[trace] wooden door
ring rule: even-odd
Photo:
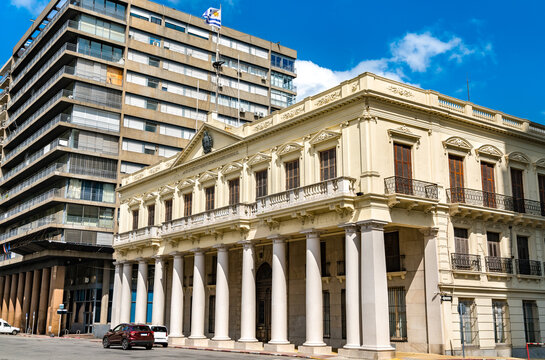
[[[521,213],[525,212],[524,196],[523,181],[523,174],[522,170],[511,168],[512,191],[514,207],[514,211]]]
[[[464,179],[463,158],[457,156],[449,155],[449,167],[451,198],[451,202],[458,202],[463,203],[465,202],[464,189]]]
[[[271,302],[272,280],[272,269],[270,265],[265,262],[259,268],[256,273],[256,307],[257,305],[256,314],[256,338],[260,341],[265,343],[269,341],[271,336]]]
[[[412,195],[412,172],[411,151],[411,147],[407,145],[399,144],[395,143],[394,146],[395,177],[396,181],[396,192],[404,194]]]
[[[494,169],[494,165],[492,164],[481,162],[482,192],[483,190],[483,205],[487,207],[496,208],[495,184]]]

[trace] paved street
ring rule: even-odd
[[[256,359],[257,355],[199,350],[192,350],[155,347],[151,352],[139,347],[127,352],[116,346],[109,349],[103,349],[100,342],[83,339],[68,339],[27,337],[6,335],[0,335],[0,360],[26,360],[30,359],[43,360],[63,360],[106,359],[110,360],[125,359],[187,359],[191,360],[204,359],[210,360],[217,359]],[[266,360],[289,359],[291,358],[263,355],[258,357]]]

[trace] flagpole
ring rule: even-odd
[[[237,108],[237,126],[240,126],[240,55],[237,55]]]
[[[196,132],[198,128],[199,106],[199,80],[197,80],[197,93],[196,106],[196,110],[195,127]]]
[[[215,107],[215,111],[217,114],[218,110],[218,92],[220,80],[220,66],[222,65],[220,65],[216,67],[216,86]],[[221,31],[221,27],[216,27],[217,36],[216,49],[216,62],[220,63],[219,52],[219,44],[221,36],[220,31]],[[220,16],[222,15],[221,10],[221,2],[220,5]]]

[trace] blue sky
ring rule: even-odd
[[[298,50],[298,86],[301,97],[318,92],[365,71],[369,71],[428,89],[432,89],[462,99],[467,99],[466,81],[469,77],[471,102],[545,124],[545,73],[544,69],[545,1],[540,0],[528,1],[431,1],[366,1],[338,0],[334,2],[318,0],[312,1],[301,0],[289,1],[224,0],[222,4],[224,25]],[[8,58],[15,43],[30,25],[30,20],[44,7],[45,0],[2,0],[0,4],[0,19],[4,25],[0,54],[4,60]],[[218,1],[194,0],[154,0],[200,17],[207,7],[220,5]]]

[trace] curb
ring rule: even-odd
[[[293,357],[305,359],[313,359],[320,360],[333,358],[339,356],[335,354],[318,357],[310,355],[305,355],[298,353],[289,353],[271,352],[252,350],[225,349],[206,348],[202,347],[179,346],[170,346],[176,348],[194,350],[199,350],[219,352],[223,352],[236,353],[258,355],[272,356],[289,357]]]

